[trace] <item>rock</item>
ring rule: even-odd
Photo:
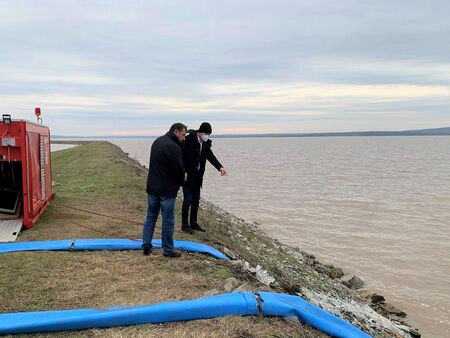
[[[370,299],[372,304],[376,304],[380,303],[385,302],[385,300],[384,296],[375,293],[368,296],[366,297]]]
[[[387,318],[393,319],[397,320],[397,318],[404,318],[408,315],[407,314],[393,305],[389,303],[380,302],[372,305],[371,306],[374,310],[383,316]]]
[[[239,257],[236,253],[225,247],[223,249],[224,254],[226,255],[233,260],[235,260],[239,259]]]
[[[246,282],[235,289],[232,291],[235,292],[252,291],[253,288],[252,287],[249,283]]]
[[[394,323],[396,327],[406,333],[408,333],[407,337],[419,338],[421,337],[421,333],[416,329],[408,324],[401,320],[395,319],[390,320]]]
[[[315,260],[316,258],[315,256],[311,254],[304,251],[300,251],[301,254],[306,258],[310,260]]]
[[[209,290],[204,293],[203,296],[208,297],[206,296],[211,296],[216,295],[220,293],[217,289],[211,289],[213,290]]]
[[[316,271],[322,274],[324,274],[328,276],[333,279],[337,279],[343,277],[344,273],[342,269],[340,268],[334,267],[333,265],[329,264],[323,264],[316,260],[313,260],[312,263]]]
[[[258,265],[256,268],[256,276],[259,281],[265,285],[268,286],[274,282],[275,282],[275,278],[269,275],[267,271],[262,269],[262,267]]]
[[[225,292],[230,292],[234,290],[240,283],[236,278],[232,277],[230,277],[225,281],[224,288]]]
[[[325,274],[329,274],[330,270],[324,265],[317,261],[313,261],[313,265],[315,270],[320,273]]]
[[[413,338],[419,338],[421,337],[421,333],[416,329],[414,328],[410,328],[409,332]]]
[[[399,309],[393,305],[389,303],[385,303],[380,306],[384,309],[384,310],[390,314],[393,314],[401,318],[405,318],[407,315],[405,312]]]
[[[242,267],[244,266],[244,262],[243,261],[238,259],[239,260],[232,260],[230,261],[233,265],[238,267]]]
[[[363,281],[358,277],[357,276],[353,276],[351,279],[342,283],[343,284],[348,288],[357,290],[363,288],[365,285]]]
[[[252,267],[251,267],[249,262],[245,261],[243,266],[244,270],[246,270],[252,273],[255,273],[256,271],[256,269]]]
[[[340,278],[344,276],[344,273],[342,269],[334,267],[330,272],[329,275],[331,278],[336,279]]]
[[[298,291],[294,293],[296,294],[296,295],[303,299],[308,300],[309,300],[307,296],[302,292],[300,291]]]
[[[252,266],[248,263],[250,262],[245,261],[243,266],[244,270],[246,270],[256,275],[257,280],[267,286],[275,282],[275,278],[269,275],[267,271],[265,270],[259,265],[255,268],[251,267]]]
[[[281,286],[279,282],[275,281],[276,282],[271,283],[271,287],[275,288],[276,289],[282,288],[281,287]]]

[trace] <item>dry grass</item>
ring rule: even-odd
[[[161,257],[161,251],[155,250],[151,256],[145,258],[140,251],[104,252],[31,252],[3,254],[0,258],[0,312],[34,311],[81,308],[98,308],[122,305],[133,305],[190,299],[202,296],[208,290],[222,288],[226,278],[233,276],[258,288],[258,283],[245,277],[231,265],[200,254],[184,254],[180,260]],[[62,184],[56,187],[57,197],[35,226],[21,234],[19,241],[105,237],[109,236],[75,225],[72,221],[119,237],[140,238],[142,230],[141,222],[145,216],[146,206],[146,195],[144,190],[146,175],[141,169],[126,164],[127,158],[116,147],[104,142],[95,142],[53,154],[54,181]],[[154,324],[106,329],[98,329],[64,333],[64,336],[79,337],[280,337],[312,337],[323,336],[319,332],[290,319],[227,317],[217,319],[161,324]],[[61,206],[69,205],[135,221],[136,225],[76,211]],[[187,236],[177,229],[175,238],[201,241],[206,235]],[[28,335],[56,337],[63,333]],[[160,225],[154,238],[159,238]]]
[[[299,330],[299,325],[297,321],[292,319],[274,318],[266,318],[262,319],[254,317],[242,317],[231,316],[222,318],[171,323],[132,326],[108,329],[96,329],[73,332],[69,332],[70,337],[112,337],[116,338],[135,337],[140,337],[144,338],[153,337],[214,338],[227,338],[280,337],[296,337],[300,338],[307,337],[320,337],[324,336],[308,327]],[[58,334],[33,334],[26,337],[56,337]],[[64,334],[58,333],[60,337]],[[68,336],[65,331],[64,336]]]

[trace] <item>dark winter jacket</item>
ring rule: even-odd
[[[167,133],[167,134],[157,138],[152,144],[150,156],[149,170],[146,190],[148,194],[152,194],[161,197],[176,197],[178,191],[184,180],[184,170],[182,158],[182,145],[178,138],[173,134]]]
[[[192,132],[186,136],[186,139],[183,145],[183,163],[188,176],[186,184],[191,185],[195,182],[201,186],[203,181],[203,176],[205,171],[206,161],[207,159],[218,171],[222,166],[221,164],[214,155],[211,149],[212,143],[211,139],[205,142],[202,142],[202,149],[200,155],[200,144],[198,140],[197,132]]]

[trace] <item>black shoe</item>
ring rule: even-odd
[[[152,248],[148,245],[143,245],[142,250],[143,248],[143,255],[150,255],[152,252]]]
[[[171,258],[178,258],[182,256],[181,252],[177,251],[174,251],[170,253],[163,253],[163,256]]]
[[[193,231],[189,225],[183,225],[182,227],[182,231],[188,234],[192,234],[193,232]]]
[[[194,230],[202,232],[206,232],[206,230],[201,227],[198,223],[196,223],[190,226],[192,230]]]

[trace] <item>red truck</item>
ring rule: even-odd
[[[40,124],[22,120],[12,120],[10,115],[4,114],[0,123],[0,134],[1,138],[0,151],[0,242],[14,241],[19,233],[22,226],[29,228],[33,226],[47,206],[52,198],[52,184],[50,138],[50,132],[49,128]],[[36,108],[35,113],[40,121],[40,109]]]

